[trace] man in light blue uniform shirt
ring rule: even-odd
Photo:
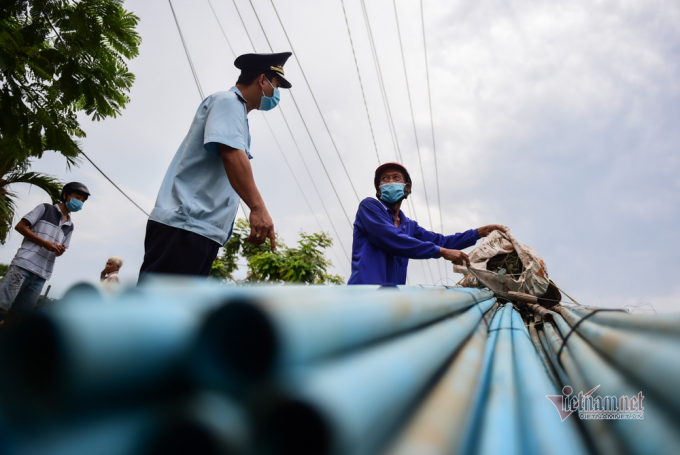
[[[280,102],[278,88],[290,88],[291,84],[284,78],[283,66],[292,53],[286,52],[275,54],[246,54],[237,58],[233,64],[242,71],[238,81],[229,91],[216,93],[203,100],[196,113],[188,133],[175,155],[164,178],[154,207],[147,223],[144,260],[140,272],[140,280],[145,274],[156,273],[207,276],[220,247],[224,245],[231,236],[239,203],[242,199],[250,208],[251,233],[248,241],[260,245],[269,237],[274,250],[275,238],[273,222],[254,181],[250,161],[250,136],[247,115],[252,109],[271,110]]]

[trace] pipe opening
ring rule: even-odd
[[[54,394],[59,383],[63,372],[63,358],[58,328],[48,317],[42,316],[32,316],[8,332],[2,343],[0,356],[2,368],[6,370],[6,375],[8,382],[5,386],[13,389],[18,387],[24,389],[27,393],[43,396]]]
[[[331,433],[325,418],[313,407],[303,402],[291,399],[276,409],[270,417],[268,424],[268,434],[271,439],[267,442],[275,455],[323,455],[331,452]]]
[[[209,318],[203,332],[203,341],[207,344],[206,348],[211,354],[212,359],[227,373],[234,373],[244,376],[249,379],[260,377],[267,373],[275,360],[277,348],[277,341],[274,327],[264,311],[247,301],[230,302]]]
[[[163,430],[152,439],[148,452],[149,455],[179,455],[190,454],[217,455],[223,453],[211,433],[202,426],[194,422],[184,422],[171,425]]]

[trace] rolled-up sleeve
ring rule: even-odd
[[[390,218],[379,205],[378,201],[368,198],[361,202],[357,214],[357,220],[362,227],[364,235],[375,246],[387,254],[410,259],[423,259],[438,258],[440,247],[429,241],[424,241],[407,235],[394,225]]]
[[[230,98],[226,97],[217,99],[207,107],[208,111],[206,119],[204,133],[204,147],[212,153],[219,154],[217,143],[223,144],[233,148],[245,151],[249,158],[252,158],[248,152],[248,129],[245,106],[238,98]]]
[[[446,236],[423,229],[421,226],[417,225],[414,233],[414,237],[423,241],[428,241],[445,248],[450,249],[461,250],[475,244],[480,237],[477,229],[471,229],[462,233],[457,233],[452,235]]]

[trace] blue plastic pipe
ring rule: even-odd
[[[580,323],[581,317],[563,307],[559,312],[572,327],[578,325],[576,331],[606,358],[613,363],[623,372],[642,386],[650,393],[657,395],[661,403],[669,407],[672,413],[680,417],[680,394],[677,389],[680,379],[680,338],[676,339],[672,337],[661,342],[656,334],[645,331],[632,331],[612,328],[595,322],[591,322],[591,318],[585,320]]]
[[[62,413],[95,403],[113,402],[124,396],[145,391],[152,395],[180,379],[183,374],[182,369],[193,347],[202,322],[202,314],[180,305],[138,304],[131,302],[120,302],[116,304],[88,304],[84,301],[60,305],[47,315],[35,317],[10,332],[0,345],[0,398],[6,411],[15,416],[27,415],[31,418],[40,414]]]
[[[495,455],[501,453],[508,455],[518,455],[524,453],[519,411],[521,403],[517,394],[518,384],[513,361],[512,330],[512,304],[506,304],[500,311],[500,326],[494,330],[498,333],[490,374],[490,383],[479,434],[479,447],[477,453],[481,455]]]
[[[463,438],[474,397],[471,391],[475,390],[480,379],[488,330],[486,318],[490,319],[492,309],[478,324],[474,333],[457,354],[440,380],[419,406],[417,411],[408,424],[385,453],[392,455],[413,455],[417,454],[438,455],[448,455],[456,452]]]
[[[546,397],[561,394],[550,379],[536,354],[536,349],[524,324],[518,312],[513,309],[511,313],[512,323],[512,342],[513,354],[517,376],[517,389],[519,393],[519,399],[518,408],[521,414],[523,453],[528,455],[532,454],[539,455],[545,454],[564,455],[586,454],[587,452],[577,429],[575,420],[562,421],[557,411],[553,405]]]
[[[667,418],[662,403],[654,400],[642,386],[632,384],[624,376],[602,357],[578,334],[572,334],[567,341],[567,345],[570,349],[574,359],[579,365],[587,382],[593,387],[601,385],[596,394],[600,396],[630,397],[637,396],[640,392],[645,396],[644,403],[644,420],[614,420],[610,421],[621,439],[636,453],[677,454],[680,449],[680,436],[671,419]],[[572,329],[560,315],[554,314],[554,320],[562,334],[567,334]]]
[[[474,330],[485,312],[493,306],[495,300],[489,299],[457,316],[445,319],[422,329],[332,361],[323,362],[297,374],[291,374],[283,381],[286,399],[271,416],[272,438],[292,453],[370,454],[374,451],[440,368]]]
[[[658,335],[667,335],[680,336],[680,313],[650,314],[645,315],[614,311],[605,311],[603,312],[598,312],[589,317],[588,320],[608,327],[654,333]],[[580,317],[584,317],[598,309],[596,308],[583,309],[570,307],[570,311]]]
[[[7,433],[0,443],[0,453],[7,455],[157,455],[172,453],[188,453],[206,455],[223,455],[248,453],[250,441],[248,423],[240,407],[223,395],[203,392],[165,403],[147,407],[104,412],[91,412],[67,419],[62,418],[47,425],[28,425],[24,427],[3,428]]]
[[[556,353],[560,353],[560,357],[564,370],[557,361],[554,365],[561,371],[565,372],[565,376],[564,385],[571,387],[572,391],[587,393],[593,387],[585,378],[581,370],[572,356],[571,350],[567,347],[560,351],[563,340],[556,328],[550,323],[544,323],[543,326],[545,337],[550,344],[551,352],[554,352],[553,359],[557,358]],[[595,453],[607,455],[618,455],[625,452],[623,442],[616,434],[614,430],[607,420],[585,420],[579,422],[580,426],[584,429],[590,446],[594,449]],[[567,419],[575,420],[579,416],[571,414]]]
[[[552,367],[547,357],[547,353],[545,352],[540,340],[538,332],[535,327],[533,320],[529,322],[528,328],[531,338],[533,344],[539,356],[544,367],[545,371],[549,376],[553,385],[557,389],[561,389],[560,383],[557,377],[554,372]]]
[[[299,364],[357,347],[428,323],[492,298],[493,294],[487,291],[461,292],[446,289],[427,291],[419,290],[373,289],[334,293],[309,291],[303,288],[292,292],[277,294],[234,294],[228,303],[211,315],[204,328],[198,350],[206,356],[206,361],[215,365],[212,372],[230,377],[255,378],[283,367]]]

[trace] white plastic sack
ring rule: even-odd
[[[529,246],[519,244],[512,234],[496,230],[483,239],[479,245],[469,254],[470,266],[485,280],[492,280],[506,291],[518,291],[539,297],[544,295],[548,289],[550,281],[545,263],[541,257]],[[516,280],[509,276],[500,276],[495,273],[487,271],[486,266],[488,261],[496,255],[509,253],[516,250],[525,270]],[[463,286],[472,287],[483,287],[472,274],[469,274],[465,266],[454,265],[454,272],[465,274]]]

